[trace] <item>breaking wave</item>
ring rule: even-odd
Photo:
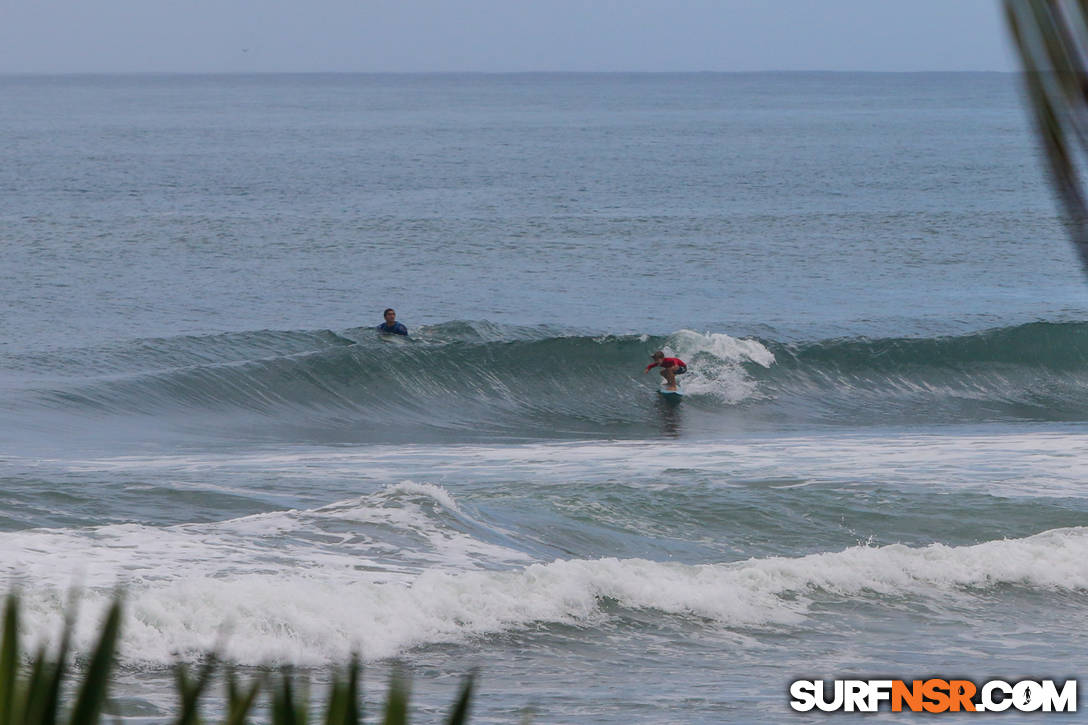
[[[850,338],[803,342],[734,337],[724,333],[681,330],[669,335],[587,335],[546,327],[516,327],[470,322],[453,322],[419,329],[412,340],[382,340],[369,330],[323,331],[265,331],[141,341],[93,350],[64,350],[51,354],[5,358],[10,409],[24,416],[28,409],[94,417],[152,416],[197,427],[223,424],[259,437],[290,431],[293,439],[399,440],[482,435],[518,438],[642,435],[662,404],[653,393],[658,377],[641,374],[650,352],[659,348],[687,360],[685,413],[696,417],[703,429],[713,429],[715,419],[756,426],[762,421],[849,425],[1088,419],[1088,323],[1036,323],[957,336],[925,338]]]

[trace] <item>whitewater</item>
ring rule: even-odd
[[[121,591],[127,604],[112,713],[125,722],[165,723],[173,714],[172,665],[199,662],[214,648],[248,675],[291,664],[318,686],[354,652],[367,664],[366,698],[373,708],[396,661],[413,675],[413,719],[437,722],[465,673],[480,669],[474,722],[674,723],[823,722],[788,709],[788,684],[797,679],[966,677],[974,681],[1078,677],[1088,664],[1088,289],[1045,186],[1013,76],[1000,74],[536,74],[501,76],[2,76],[0,230],[0,581],[24,601],[27,644],[54,641],[74,599],[75,643],[89,646],[106,605]],[[666,404],[643,369],[656,349],[688,362],[683,403]],[[394,345],[373,330],[391,305],[411,337]],[[1076,722],[1076,714],[1023,715],[1019,721]]]

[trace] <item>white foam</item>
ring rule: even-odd
[[[320,570],[334,584],[351,580],[353,570],[368,569],[392,578],[425,570],[462,570],[522,564],[532,559],[521,551],[482,540],[477,534],[488,529],[464,513],[448,493],[437,485],[408,482],[388,486],[376,493],[311,510],[274,511],[215,523],[154,526],[130,523],[79,529],[42,529],[0,533],[0,577],[63,590],[73,585],[106,590],[118,584],[135,587],[185,578],[226,579],[246,572],[273,576],[281,572]]]
[[[1088,591],[1088,528],[1058,529],[1022,539],[993,541],[971,546],[864,546],[794,558],[776,557],[732,563],[689,565],[633,559],[560,560],[497,571],[437,569],[395,572],[333,557],[304,557],[297,551],[263,567],[246,569],[220,549],[222,542],[188,541],[174,529],[155,546],[156,531],[132,526],[111,528],[129,532],[122,541],[135,546],[126,560],[132,567],[112,571],[116,579],[129,580],[123,653],[127,660],[163,664],[207,650],[220,640],[223,624],[229,629],[225,654],[243,663],[287,662],[310,664],[341,660],[358,647],[368,659],[387,657],[422,644],[463,642],[475,637],[545,625],[598,626],[612,616],[602,602],[613,600],[621,607],[703,620],[733,628],[812,627],[824,607],[858,597],[922,599],[932,608],[946,599],[959,606],[978,588],[990,599],[996,585],[1067,591]],[[64,598],[59,577],[50,576],[47,561],[57,561],[55,531],[3,535],[5,552],[19,542],[21,562],[37,562],[37,574],[24,581],[24,594],[31,631],[56,631]],[[110,596],[109,566],[88,577],[76,640],[85,646],[92,640],[96,619]],[[88,563],[102,552],[101,529],[70,536],[83,542]],[[14,574],[5,554],[4,574]]]
[[[684,376],[684,388],[689,394],[710,395],[726,403],[734,404],[757,395],[757,385],[742,367],[744,363],[754,363],[769,368],[775,361],[774,355],[756,339],[738,339],[722,333],[701,333],[684,329],[672,334],[663,350],[669,355],[678,356],[688,363],[689,370]]]
[[[452,496],[440,486],[428,483],[422,483],[408,480],[401,482],[386,489],[391,493],[400,492],[425,496],[434,500],[451,512],[461,514],[460,510]]]
[[[723,473],[721,486],[732,480],[775,479],[817,482],[830,480],[922,485],[931,490],[983,490],[994,495],[1088,496],[1088,437],[1081,426],[1068,430],[1038,430],[1016,426],[990,426],[983,434],[973,429],[946,427],[940,436],[899,431],[893,434],[818,434],[803,436],[748,436],[718,441],[673,441],[668,444],[642,441],[586,441],[492,446],[470,445],[425,446],[421,445],[369,446],[364,449],[318,447],[244,453],[129,457],[70,461],[10,458],[11,467],[39,474],[43,469],[82,472],[125,470],[169,474],[180,485],[187,476],[203,481],[222,477],[220,473],[260,471],[262,475],[296,475],[318,466],[330,476],[394,480],[404,476],[428,477],[435,480],[510,481],[558,483],[621,478],[632,485],[663,486],[661,471],[675,467]],[[274,495],[261,491],[263,497],[270,500]]]

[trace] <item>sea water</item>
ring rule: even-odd
[[[0,584],[22,592],[29,642],[57,634],[71,592],[79,591],[77,642],[89,645],[104,606],[120,586],[127,596],[121,666],[111,710],[130,720],[164,721],[174,711],[170,668],[217,647],[244,669],[291,663],[319,682],[357,650],[367,663],[367,700],[379,701],[392,661],[403,660],[412,676],[417,721],[438,721],[465,673],[480,668],[474,722],[663,723],[823,722],[789,710],[788,683],[794,679],[957,676],[977,680],[1075,677],[1088,667],[1088,287],[1050,198],[1015,76],[1000,74],[527,74],[505,75],[1,76],[0,88]],[[659,400],[656,371],[642,372],[656,348],[688,362],[681,405]],[[412,338],[392,345],[373,331],[391,305]]]

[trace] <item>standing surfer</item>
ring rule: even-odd
[[[667,385],[667,389],[672,390],[677,390],[676,375],[686,373],[687,369],[686,363],[681,359],[674,357],[666,357],[663,351],[654,351],[652,355],[653,362],[645,367],[644,374],[648,373],[650,369],[659,366],[661,367],[660,373],[665,380]]]

